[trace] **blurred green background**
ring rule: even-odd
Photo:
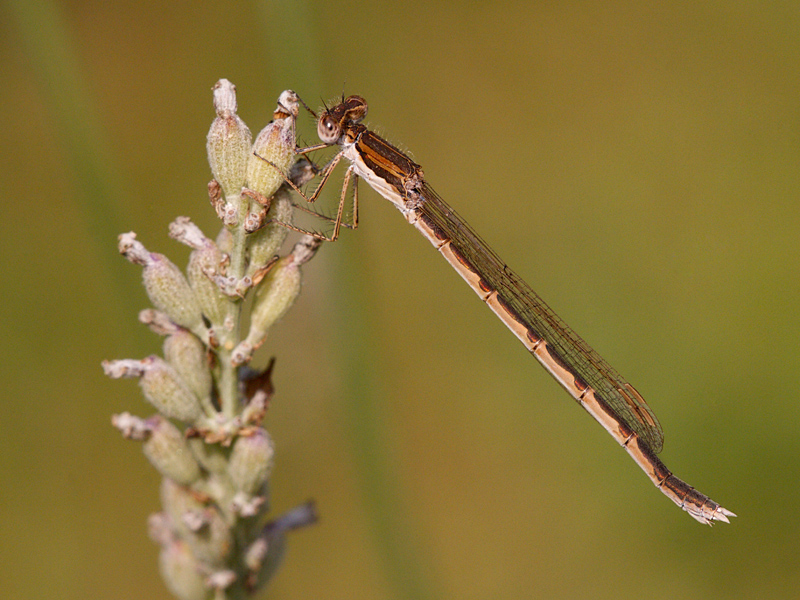
[[[325,247],[307,269],[302,298],[261,349],[258,365],[275,355],[277,393],[266,423],[277,444],[273,505],[276,513],[314,497],[322,517],[318,526],[293,534],[286,562],[263,597],[346,599],[620,598],[788,598],[800,587],[798,501],[800,493],[798,255],[800,220],[800,11],[797,2],[352,2],[6,2],[0,5],[3,193],[2,243],[2,531],[0,595],[5,598],[168,598],[157,571],[155,546],[146,536],[146,515],[158,509],[157,478],[135,443],[124,442],[108,422],[112,412],[150,413],[134,383],[106,380],[99,361],[160,352],[160,340],[136,323],[136,312],[148,304],[136,269],[116,254],[116,234],[133,229],[147,246],[183,263],[189,253],[166,236],[166,226],[176,215],[188,214],[211,235],[219,229],[206,198],[205,135],[213,117],[210,87],[223,76],[237,84],[240,114],[256,133],[269,119],[280,91],[292,87],[314,106],[345,92],[363,94],[370,103],[369,123],[421,163],[430,182],[544,299],[647,397],[667,433],[663,459],[674,472],[741,516],[728,525],[702,527],[664,498],[609,436],[557,386],[413,228],[385,200],[363,187],[360,229]],[[313,122],[304,119],[304,140],[314,143]]]

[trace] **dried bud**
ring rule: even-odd
[[[250,361],[255,350],[252,344],[246,341],[241,341],[234,349],[231,356],[231,361],[234,367],[244,365]]]
[[[213,176],[219,183],[225,196],[235,198],[239,196],[244,185],[247,166],[252,144],[252,137],[249,129],[236,113],[237,108],[234,84],[226,79],[220,79],[213,88],[215,108],[217,115],[210,128],[207,139],[208,160]]]
[[[172,527],[171,519],[167,513],[163,512],[153,513],[149,515],[147,520],[148,534],[151,539],[162,547],[169,545],[174,541],[175,537]]]
[[[272,440],[266,431],[261,428],[256,428],[252,435],[239,437],[235,443],[230,457],[229,468],[231,479],[238,490],[250,495],[255,495],[266,481],[271,471],[274,451]]]
[[[151,431],[151,427],[146,420],[134,416],[127,412],[112,415],[112,425],[120,431],[125,439],[128,439],[141,441],[146,440],[149,436]]]
[[[208,564],[219,567],[225,565],[234,546],[233,534],[229,526],[218,509],[211,506],[207,512],[208,524],[199,533],[186,539],[196,556]]]
[[[187,274],[188,280],[203,313],[214,326],[220,326],[224,319],[229,301],[214,282],[214,278],[221,273],[221,265],[224,257],[213,241],[206,238],[206,243],[200,248],[195,249],[190,256],[187,268]]]
[[[167,479],[163,479],[161,491],[162,505],[169,515],[180,538],[187,542],[196,558],[210,566],[216,567],[223,566],[233,547],[233,533],[215,505],[205,505],[198,501],[191,491]]]
[[[244,555],[244,563],[247,568],[252,571],[256,571],[260,569],[263,563],[267,553],[269,545],[266,536],[261,536],[247,548]]]
[[[252,517],[261,514],[267,510],[265,506],[268,499],[269,489],[266,483],[255,497],[241,492],[234,495],[231,501],[230,506],[231,511],[244,518]]]
[[[206,329],[202,320],[202,312],[195,296],[182,272],[164,255],[148,252],[141,243],[137,241],[134,232],[119,235],[119,250],[129,261],[143,266],[143,277],[145,288],[155,307],[168,315],[173,322],[197,333],[205,333]]]
[[[248,159],[245,186],[268,200],[285,181],[284,177],[295,158],[296,139],[295,134],[295,122],[298,112],[298,98],[294,92],[287,90],[280,95],[273,119],[258,135]]]
[[[248,425],[260,426],[262,422],[270,401],[276,390],[272,382],[272,374],[275,362],[274,356],[265,369],[259,372],[249,368],[240,370],[241,380],[244,384],[242,392],[245,399],[246,405],[242,413],[242,422]]]
[[[194,493],[189,489],[168,478],[162,478],[160,492],[161,503],[175,533],[181,536],[188,534],[192,529],[186,523],[186,514],[203,514],[206,509],[206,505],[198,499],[198,495]]]
[[[143,445],[143,450],[148,459],[161,474],[182,485],[187,485],[197,480],[200,476],[200,468],[193,456],[182,433],[169,420],[157,415],[147,420],[152,433]]]
[[[253,234],[249,239],[249,246],[250,262],[246,273],[251,276],[259,269],[267,264],[277,252],[285,240],[289,231],[286,227],[276,224],[268,224]],[[290,197],[289,192],[283,189],[276,194],[267,213],[267,219],[273,219],[282,223],[291,224],[293,216],[293,207]]]
[[[162,548],[159,558],[160,570],[163,578],[171,593],[182,600],[206,600],[209,596],[209,591],[206,585],[202,567],[192,553],[189,547],[184,541],[174,540],[171,544]]]
[[[172,366],[157,356],[151,356],[141,361],[144,371],[140,380],[140,384],[147,399],[159,412],[168,417],[177,419],[189,423],[193,423],[202,416],[202,409],[198,399]]]
[[[250,277],[244,277],[240,279],[230,276],[217,275],[213,277],[213,282],[219,289],[221,293],[233,298],[243,298],[249,289],[253,286],[253,282]]]
[[[249,212],[246,217],[243,224],[245,232],[249,234],[259,230],[264,226],[267,212],[265,208],[260,207],[254,212]]]
[[[143,361],[132,359],[120,359],[122,360],[102,361],[101,365],[105,374],[113,379],[141,377],[147,368],[147,364]]]
[[[278,261],[258,286],[252,310],[250,330],[247,337],[242,343],[243,347],[257,348],[263,341],[270,327],[284,315],[294,302],[300,291],[301,275],[299,267],[295,260],[293,255],[288,255]]]
[[[235,571],[228,569],[225,569],[216,571],[208,576],[206,580],[207,585],[218,592],[220,592],[228,588],[236,581],[237,577]]]
[[[191,248],[196,249],[202,248],[209,243],[209,240],[198,226],[192,222],[190,218],[185,216],[179,216],[174,221],[169,224],[169,236],[174,239]]]
[[[157,310],[151,308],[140,311],[138,316],[139,322],[148,326],[155,334],[164,336],[172,334],[181,329],[179,326],[172,322],[166,314]]]
[[[175,370],[181,379],[198,399],[205,400],[209,406],[212,384],[212,378],[208,362],[208,358],[205,346],[195,335],[186,330],[181,329],[164,340],[164,355],[167,361]]]

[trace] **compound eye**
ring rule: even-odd
[[[329,116],[321,119],[318,125],[318,136],[320,137],[321,141],[327,144],[332,144],[336,142],[340,136],[340,128],[337,122]]]

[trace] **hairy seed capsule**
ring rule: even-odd
[[[297,95],[288,89],[280,95],[273,119],[258,135],[253,145],[253,150],[248,159],[245,185],[266,199],[270,198],[284,182],[284,178],[295,157],[296,138],[295,133],[295,122],[299,107]]]
[[[175,333],[166,337],[164,343],[164,355],[167,361],[171,365],[197,398],[210,400],[212,381],[206,349],[202,342],[193,334],[186,330],[180,329]]]
[[[260,345],[267,334],[269,328],[285,314],[294,302],[299,293],[301,284],[301,272],[293,256],[289,255],[279,260],[262,281],[257,289],[252,311],[250,332],[244,342],[254,348]]]
[[[211,278],[220,274],[220,267],[223,256],[213,241],[209,240],[207,244],[191,253],[187,268],[187,277],[191,288],[203,313],[214,326],[220,326],[224,318],[229,301]]]
[[[160,571],[165,582],[171,593],[182,600],[207,600],[209,593],[201,565],[191,551],[188,544],[180,540],[174,540],[173,542],[162,548],[159,558]]]
[[[221,79],[214,86],[214,104],[217,115],[210,128],[207,139],[208,160],[213,176],[220,185],[225,196],[230,201],[239,196],[244,185],[247,166],[252,144],[252,137],[249,129],[236,113],[237,109],[235,87],[229,80]]]
[[[183,435],[173,424],[163,417],[157,415],[147,420],[151,431],[150,437],[143,443],[143,450],[148,459],[161,474],[182,485],[188,485],[200,478],[200,469],[189,448]]]
[[[288,228],[275,224],[268,224],[250,236],[249,244],[250,262],[247,273],[250,277],[259,269],[266,265],[275,255],[285,240],[289,232]],[[293,206],[289,194],[281,190],[275,195],[267,215],[267,219],[274,219],[282,223],[292,224]]]
[[[264,429],[258,427],[252,435],[239,437],[233,447],[230,458],[230,466],[229,470],[231,478],[237,490],[249,495],[253,495],[259,492],[271,472],[274,450],[271,438]]]
[[[128,232],[119,236],[118,250],[131,262],[143,266],[143,281],[148,295],[156,308],[165,313],[176,324],[191,330],[201,336],[207,331],[202,319],[201,309],[183,273],[166,256],[156,253],[150,253],[136,238],[135,232]]]
[[[146,398],[159,412],[168,417],[178,419],[187,423],[193,423],[202,416],[202,409],[198,399],[172,366],[157,356],[151,356],[141,361],[145,370],[140,380],[140,385]]]
[[[202,311],[192,290],[182,272],[171,261],[161,254],[152,253],[150,264],[146,265],[143,271],[143,277],[146,290],[155,307],[164,312],[177,324],[193,331],[201,331],[205,330],[202,318]]]
[[[195,557],[207,565],[217,568],[224,565],[233,547],[233,533],[215,505],[201,503],[191,490],[165,478],[161,486],[161,497],[162,505],[172,521],[176,534],[189,545]]]

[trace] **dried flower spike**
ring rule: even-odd
[[[282,258],[278,257],[292,220],[293,205],[285,178],[300,186],[316,172],[305,158],[293,169],[298,96],[289,90],[282,93],[272,121],[251,145],[250,131],[236,113],[235,88],[228,80],[220,80],[214,88],[214,104],[217,115],[208,133],[207,150],[213,180],[208,189],[213,208],[225,224],[214,242],[186,217],[178,217],[170,226],[170,236],[193,248],[185,274],[165,256],[147,251],[132,232],[119,236],[119,251],[130,261],[143,267],[143,282],[154,308],[142,311],[138,319],[164,338],[164,359],[154,356],[103,362],[104,371],[112,378],[138,378],[143,394],[159,414],[144,419],[125,413],[113,416],[112,423],[127,439],[141,441],[145,455],[162,476],[161,495],[162,511],[149,518],[150,536],[159,544],[161,573],[171,593],[184,600],[241,598],[267,582],[283,559],[287,530],[315,521],[313,509],[302,507],[261,527],[269,508],[268,495],[274,450],[271,437],[262,426],[274,389],[271,382],[272,364],[256,376],[237,366],[251,359],[254,348],[263,343],[269,328],[290,308],[300,290],[301,266],[313,256],[320,242],[307,236]],[[242,326],[251,323],[249,335],[243,340]],[[255,301],[242,303],[251,294]]]

